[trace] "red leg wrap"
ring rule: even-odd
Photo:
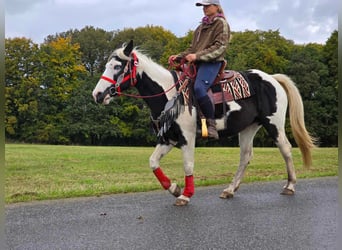
[[[183,193],[184,196],[189,197],[189,198],[193,196],[195,191],[194,190],[194,180],[193,175],[189,176],[185,176],[185,187]]]
[[[153,171],[155,175],[161,184],[164,189],[166,190],[171,186],[171,182],[169,178],[164,174],[160,167],[159,167]]]

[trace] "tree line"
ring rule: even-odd
[[[179,37],[159,26],[149,26],[112,31],[87,26],[80,30],[74,29],[46,37],[42,44],[36,44],[31,39],[23,38],[5,39],[5,133],[7,142],[43,143],[51,144],[106,145],[155,145],[156,136],[151,132],[149,111],[143,101],[126,97],[119,97],[108,106],[95,104],[91,93],[104,69],[108,57],[113,50],[132,39],[141,50],[155,61],[167,67],[167,60],[170,54],[176,54],[189,46],[194,32],[190,31],[183,37]],[[270,73],[283,73],[289,75],[296,83],[301,93],[304,103],[306,125],[311,134],[318,138],[321,146],[337,146],[338,121],[337,100],[338,78],[338,32],[334,31],[324,45],[313,43],[299,45],[281,36],[278,30],[260,31],[247,31],[234,32],[225,56],[229,69],[242,70],[254,68]],[[254,142],[255,146],[269,146],[273,144],[262,129],[256,137]],[[237,138],[222,139],[214,145],[237,146]],[[286,126],[290,139],[294,143],[288,122]],[[198,145],[211,145],[204,141],[199,141]]]

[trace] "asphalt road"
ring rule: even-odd
[[[33,249],[38,250],[51,249],[150,249],[271,249],[303,249],[307,250],[318,249],[336,249],[338,200],[338,177],[299,180],[296,195],[290,197],[279,194],[285,182],[276,182],[252,184],[242,184],[235,197],[230,200],[224,200],[217,198],[224,187],[197,188],[195,195],[187,207],[173,207],[174,198],[166,191],[161,191],[135,194],[115,195],[92,198],[71,199],[10,205],[6,206],[6,236],[9,249]]]

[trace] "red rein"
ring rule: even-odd
[[[194,78],[196,75],[196,67],[191,65],[187,68],[185,62],[183,62],[179,65],[175,65],[172,61],[172,65],[170,62],[170,66],[176,68],[176,70],[182,70],[185,75],[184,79],[180,79],[168,89],[158,94],[146,96],[127,94],[121,92],[120,85],[124,82],[131,80],[131,86],[135,86],[137,82],[136,73],[137,73],[138,59],[135,53],[132,53],[133,59],[133,67],[129,66],[130,70],[130,74],[129,74],[123,78],[121,82],[120,81],[119,86],[115,86],[117,85],[117,81],[110,78],[102,75],[101,78],[102,79],[109,82],[114,85],[116,89],[116,93],[120,96],[121,95],[129,97],[145,99],[157,97],[161,96],[167,93],[177,86],[180,82],[180,81],[185,79],[185,77]]]

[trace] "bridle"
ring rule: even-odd
[[[107,93],[112,97],[123,94],[121,91],[121,84],[125,83],[126,81],[130,80],[130,84],[133,88],[135,86],[137,82],[136,73],[137,73],[138,59],[135,53],[131,53],[133,58],[130,62],[128,60],[127,62],[122,73],[116,78],[118,79],[112,79],[103,75],[100,78],[111,83],[112,85],[105,90],[105,93]]]
[[[100,78],[113,84],[107,88],[103,93],[103,97],[108,94],[112,97],[117,96],[124,96],[143,99],[153,98],[157,97],[162,96],[169,92],[183,82],[184,82],[185,78],[189,78],[194,79],[196,75],[196,66],[191,67],[191,70],[184,65],[187,64],[183,61],[178,65],[176,65],[172,62],[170,66],[182,71],[184,72],[183,76],[176,81],[170,88],[162,92],[157,94],[144,96],[140,95],[128,94],[121,91],[121,85],[129,80],[130,80],[130,86],[133,87],[137,84],[137,68],[139,64],[138,58],[134,52],[131,52],[132,58],[130,62],[128,60],[122,73],[118,76],[116,80],[102,75]]]

